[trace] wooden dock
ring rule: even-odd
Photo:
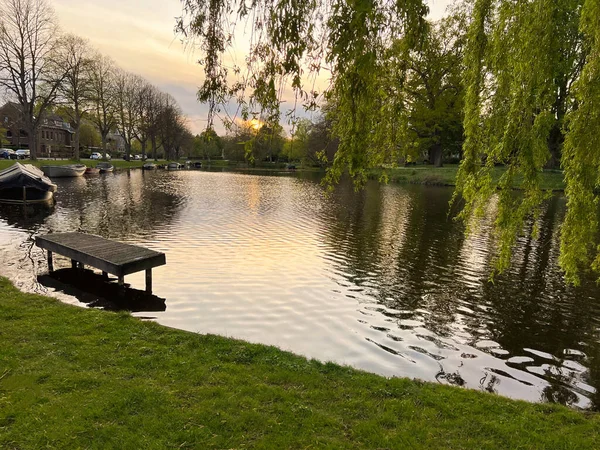
[[[36,237],[36,245],[48,251],[48,266],[51,273],[53,269],[53,252],[71,259],[73,268],[83,268],[87,265],[101,270],[106,277],[110,274],[117,276],[120,285],[124,285],[124,276],[133,273],[146,270],[146,290],[150,295],[152,291],[152,268],[166,264],[166,258],[164,253],[158,252],[142,247],[118,242],[93,235],[82,233],[55,233]]]

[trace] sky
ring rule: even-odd
[[[124,70],[140,75],[163,91],[171,94],[179,103],[188,119],[192,132],[199,133],[206,127],[207,107],[196,100],[196,92],[203,79],[202,67],[197,64],[197,59],[192,52],[184,47],[174,33],[175,18],[181,15],[181,0],[50,0],[54,8],[61,27],[64,32],[73,33],[88,39],[92,45],[104,54],[111,57]],[[452,0],[428,0],[432,19],[440,18]],[[222,125],[215,123],[216,132],[223,132]]]

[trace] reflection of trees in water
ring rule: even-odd
[[[588,353],[593,348],[597,349],[600,303],[597,288],[591,282],[577,289],[566,286],[557,265],[560,223],[564,214],[564,198],[553,196],[546,204],[538,223],[539,239],[522,238],[517,242],[512,269],[492,282],[486,281],[493,262],[493,237],[487,227],[464,240],[462,226],[447,216],[451,190],[417,186],[389,187],[369,184],[364,192],[354,193],[351,186],[342,186],[336,192],[324,219],[324,235],[338,272],[350,286],[365,288],[357,297],[363,301],[376,301],[388,308],[403,311],[398,320],[410,318],[409,311],[438,336],[451,336],[459,329],[462,337],[474,344],[481,339],[493,340],[510,353],[505,358],[524,355],[524,347],[555,355],[555,363],[561,370],[539,375],[551,384],[541,393],[545,400],[572,403],[577,400],[573,393],[574,384],[583,382],[600,389],[600,357],[565,355],[565,349],[573,349]],[[501,377],[491,374],[480,382],[483,389],[495,392]],[[581,372],[571,370],[565,360],[577,361],[591,370]],[[579,390],[580,394],[592,399],[597,407],[598,395]],[[539,364],[550,362],[535,355],[528,354]],[[447,382],[457,381],[444,371],[443,375]],[[526,371],[524,366],[508,364],[512,367]],[[422,308],[430,314],[419,314]]]
[[[76,230],[100,235],[111,238],[123,238],[142,235],[151,235],[172,222],[181,209],[186,198],[172,189],[168,192],[155,185],[162,174],[147,174],[142,171],[129,172],[84,179],[85,183],[77,183],[61,182],[59,186],[60,195],[57,195],[57,214],[50,219],[48,225],[52,231],[57,232]]]
[[[55,210],[54,201],[37,204],[4,204],[0,203],[0,219],[4,220],[9,226],[23,230],[35,232],[43,225],[45,221]]]
[[[489,313],[493,317],[488,329],[492,339],[497,342],[512,355],[523,355],[523,348],[530,348],[550,354],[557,358],[552,362],[558,370],[544,371],[543,378],[550,383],[541,396],[544,400],[570,404],[576,401],[576,396],[566,386],[573,387],[576,382],[582,381],[600,389],[600,379],[591,372],[578,373],[563,366],[565,359],[565,351],[572,350],[587,352],[590,345],[595,347],[598,338],[596,330],[599,325],[600,300],[597,294],[597,288],[590,279],[580,289],[566,286],[556,263],[559,251],[559,231],[564,211],[564,199],[555,195],[547,203],[538,223],[539,235],[537,241],[529,237],[520,239],[516,248],[513,265],[509,271],[496,279],[494,284],[483,283],[483,294],[493,308]],[[546,359],[536,358],[539,364],[548,363]],[[570,356],[569,360],[578,360],[577,356]]]
[[[389,308],[413,311],[422,308],[432,312],[424,318],[428,327],[441,335],[449,335],[448,323],[452,322],[456,306],[453,301],[454,288],[449,285],[453,277],[453,266],[463,238],[462,226],[448,217],[448,204],[452,190],[441,188],[424,188],[420,186],[392,187],[372,183],[364,191],[355,193],[351,186],[343,185],[336,191],[331,210],[326,212],[334,216],[325,218],[326,224],[325,236],[334,254],[343,256],[343,263],[340,268],[350,283],[369,287],[368,293]]]

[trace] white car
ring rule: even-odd
[[[95,152],[90,155],[90,159],[95,160],[99,160],[103,159],[102,154],[98,152]],[[107,160],[109,160],[111,159],[110,155],[106,154],[105,155]]]
[[[20,149],[15,152],[17,159],[22,159],[29,158],[30,156],[30,150],[28,149]]]

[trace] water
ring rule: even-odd
[[[46,293],[52,290],[40,285],[35,276],[47,270],[44,254],[31,243],[35,235],[49,232],[82,231],[149,247],[167,253],[167,265],[154,270],[154,293],[166,300],[166,311],[134,313],[172,327],[203,333],[214,333],[272,345],[324,361],[329,360],[389,376],[404,376],[484,390],[519,399],[560,402],[577,408],[600,409],[600,294],[595,284],[588,280],[579,288],[566,287],[557,266],[559,226],[564,213],[564,199],[557,195],[549,201],[541,218],[539,240],[519,239],[511,271],[489,284],[492,238],[485,220],[474,234],[465,239],[461,225],[447,217],[451,188],[370,184],[359,194],[345,183],[328,199],[315,178],[309,174],[272,176],[192,171],[130,172],[98,177],[60,180],[55,208],[4,207],[0,208],[0,271],[24,290]],[[142,273],[125,277],[132,286],[144,289]],[[54,268],[70,267],[70,261],[57,256]],[[78,303],[73,297],[51,292],[67,302]]]

